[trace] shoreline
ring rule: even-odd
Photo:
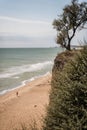
[[[51,86],[51,74],[47,74],[28,83],[27,84],[5,94],[0,96],[0,129],[5,130],[7,130],[15,128],[20,128],[20,124],[23,123],[24,123],[28,126],[31,121],[33,119],[35,119],[38,123],[39,117],[41,120],[42,115],[44,116],[45,114],[46,106],[49,102],[49,93]],[[18,96],[17,94],[18,91]],[[32,119],[30,119],[31,117]]]
[[[0,94],[0,96],[2,96],[10,92],[25,86],[31,82],[35,80],[50,74],[52,73],[48,72],[46,73],[45,74],[32,77],[30,79],[22,81],[22,83],[21,84],[10,89],[9,88],[1,91]]]

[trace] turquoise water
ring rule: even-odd
[[[3,94],[17,87],[18,86],[26,84],[26,82],[28,82],[34,80],[36,78],[46,74],[50,72],[51,72],[53,64],[54,59],[58,52],[59,53],[63,50],[60,48],[1,48],[0,51],[0,94]]]

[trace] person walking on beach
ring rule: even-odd
[[[19,95],[18,90],[16,93],[17,98]]]

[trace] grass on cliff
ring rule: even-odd
[[[68,55],[65,51],[66,57],[64,54],[57,57],[55,61],[55,64],[53,69],[52,86],[51,92],[50,95],[50,102],[47,111],[47,115],[45,119],[45,124],[43,130],[87,130],[87,46],[85,46],[79,53],[75,52],[70,52]]]

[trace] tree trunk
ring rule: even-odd
[[[71,41],[72,39],[75,35],[76,30],[77,29],[73,28],[73,33],[71,37],[70,38],[68,34],[68,44],[66,48],[66,49],[70,51],[71,49]]]
[[[66,48],[66,49],[70,51],[71,49],[71,43],[70,45],[71,41],[70,39],[68,40],[68,44]]]

